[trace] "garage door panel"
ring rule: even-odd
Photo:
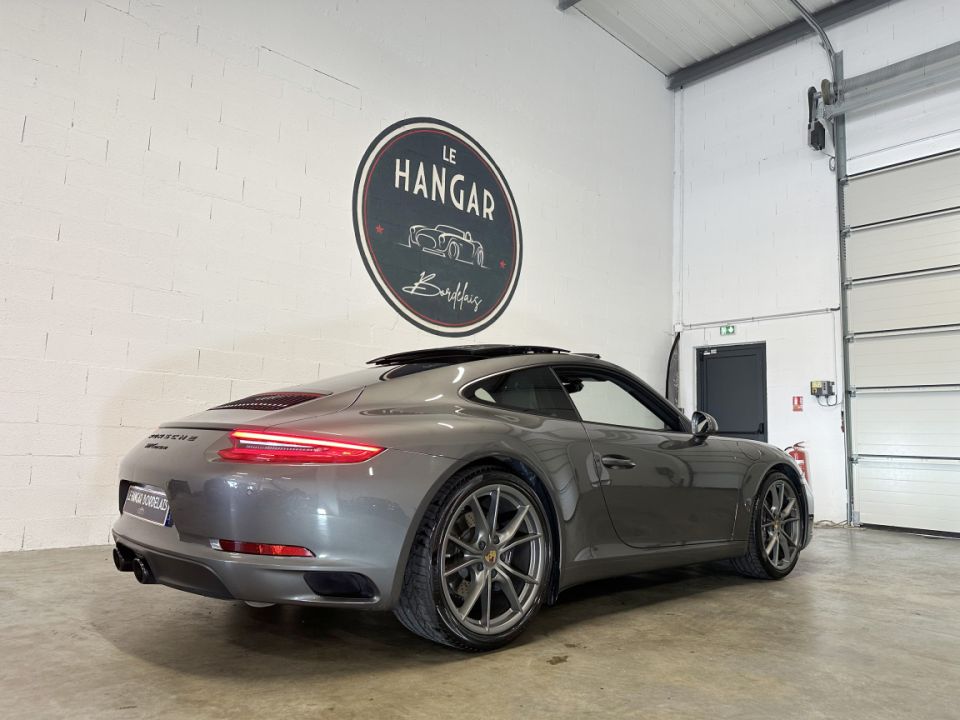
[[[960,265],[960,212],[956,213],[860,230],[852,233],[847,240],[847,273],[850,278],[860,278],[911,272],[932,268]]]
[[[854,387],[960,384],[960,332],[938,332],[932,333],[859,338],[850,345],[851,380]]]
[[[855,393],[850,402],[852,451],[857,461],[853,466],[853,502],[862,523],[954,532],[960,532],[960,462],[950,459],[960,456],[960,334],[960,322],[960,151],[853,177],[843,188],[845,221],[851,229],[843,244],[846,270],[844,296],[848,319],[847,332],[854,335],[848,346],[849,378]]]
[[[960,153],[883,171],[851,179],[845,191],[845,211],[848,224],[854,226],[924,213],[935,212],[951,207],[960,206]]]
[[[891,281],[854,285],[848,292],[849,314],[849,328],[853,333],[919,327],[960,324],[960,271],[927,276],[903,278]]]
[[[944,495],[956,499],[960,503],[960,483],[950,480],[956,478],[956,473],[943,472],[944,481],[940,482],[918,479],[916,470],[904,471],[905,477],[894,479],[882,476],[871,479],[870,486],[864,491],[876,493],[878,498],[884,493],[898,493],[902,497],[908,494],[917,495],[919,504],[934,506],[943,502]]]
[[[853,429],[856,454],[934,457],[957,457],[960,449],[960,391],[916,392],[858,394],[853,400],[854,418]]]
[[[861,459],[856,466],[855,488],[861,523],[917,528],[953,532],[960,526],[960,463],[934,461],[912,462]]]
[[[941,532],[955,532],[960,523],[960,509],[953,507],[932,508],[909,506],[869,498],[860,503],[860,522],[864,524],[923,529]]]
[[[908,461],[873,459],[862,459],[858,465],[861,482],[866,489],[878,492],[898,492],[903,493],[914,492],[927,496],[947,496],[960,498],[960,476],[954,471],[960,468],[960,464],[953,462],[931,461]]]

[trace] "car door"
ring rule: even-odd
[[[713,439],[695,439],[680,416],[662,398],[629,377],[612,371],[589,368],[557,366],[555,370],[579,414],[593,447],[602,489],[611,520],[621,540],[634,547],[653,547],[727,540],[732,536],[744,467]]]

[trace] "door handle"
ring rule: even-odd
[[[613,469],[630,469],[636,467],[636,463],[630,458],[620,455],[605,455],[601,457],[601,462],[605,467]]]

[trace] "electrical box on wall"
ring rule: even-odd
[[[815,380],[810,382],[810,394],[815,397],[822,397],[829,398],[835,396],[834,383],[835,382],[827,380]]]

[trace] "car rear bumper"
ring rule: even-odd
[[[112,528],[114,539],[125,558],[144,560],[157,583],[205,596],[254,602],[387,609],[392,607],[399,592],[408,549],[424,507],[453,461],[419,453],[389,450],[362,464],[327,466],[262,466],[217,462],[194,463],[182,470],[135,455],[121,464],[121,503],[129,484],[161,488],[169,499],[172,526],[157,525],[130,514],[121,514]],[[265,556],[223,551],[214,547],[219,540],[290,545],[310,549],[314,557]]]
[[[113,537],[121,551],[143,559],[158,583],[177,589],[213,598],[242,600],[252,602],[328,606],[353,606],[387,610],[391,605],[389,594],[379,588],[392,588],[396,567],[358,567],[317,562],[317,558],[275,558],[217,551],[212,548],[208,552],[191,547],[188,554],[179,549],[153,547],[114,530]],[[338,589],[334,595],[324,594],[317,588],[343,586],[345,578],[363,578],[355,593]],[[316,582],[327,577],[327,582]]]

